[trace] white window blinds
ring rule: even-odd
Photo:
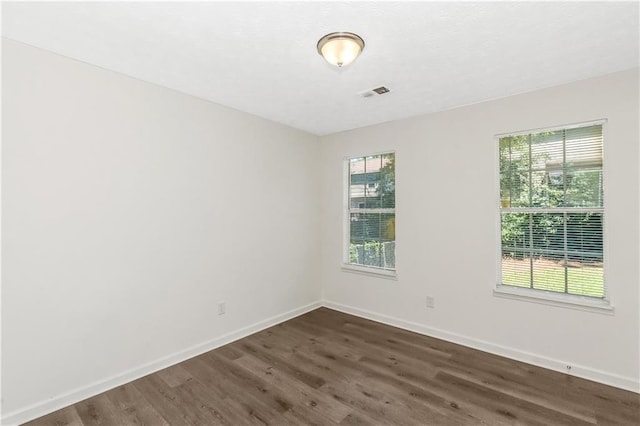
[[[598,298],[606,298],[603,269],[604,258],[603,239],[604,206],[603,189],[603,147],[602,124],[597,124],[535,133],[506,136],[499,138],[501,215],[501,283],[507,285]]]

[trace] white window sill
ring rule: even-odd
[[[360,266],[351,264],[342,264],[342,271],[351,273],[355,273],[365,275],[386,279],[397,280],[396,270],[391,270],[373,267]]]
[[[561,307],[566,308],[612,315],[614,314],[614,307],[606,300],[592,298],[551,292],[547,291],[530,289],[504,285],[498,285],[493,291],[493,296],[504,298]]]

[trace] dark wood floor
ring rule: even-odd
[[[174,366],[86,400],[36,420],[28,425],[108,425],[115,424],[180,425],[305,425],[309,424],[374,425],[512,425],[516,424],[547,425],[587,424],[640,425],[640,395],[521,363],[320,307],[314,311]]]

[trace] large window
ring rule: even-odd
[[[345,256],[345,264],[368,268],[372,271],[395,271],[395,153],[386,153],[347,159],[348,177],[346,188],[347,192],[346,231],[349,235],[346,239]]]
[[[603,233],[604,211],[603,184],[603,146],[602,123],[505,136],[499,138],[501,218],[501,285],[604,299],[606,295],[603,268]]]

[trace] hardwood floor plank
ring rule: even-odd
[[[624,425],[628,424],[633,425],[640,425],[640,395],[629,392],[622,392],[618,389],[611,387],[589,382],[587,388],[590,389],[586,392],[585,403],[590,403],[594,410],[599,424]]]
[[[336,333],[330,338],[327,334],[317,339],[313,338],[308,350],[300,347],[297,352],[290,356],[307,366],[312,366],[320,374],[329,377],[329,382],[350,381],[357,377],[357,383],[361,385],[380,372],[384,367],[398,364],[397,358],[405,360],[399,351],[380,350],[372,347],[363,347],[358,343],[345,342],[341,337],[340,333]],[[435,369],[429,374],[429,366],[423,363],[417,364],[412,362],[411,366],[423,376],[435,376]],[[344,369],[336,369],[335,359],[349,360],[358,363]],[[367,369],[367,360],[376,355],[380,361],[372,364]],[[330,347],[337,352],[330,354],[321,349]],[[364,375],[353,375],[357,369],[369,373]],[[441,397],[437,399],[442,405],[446,405]],[[411,390],[419,393],[418,389]],[[449,406],[445,411],[449,412]]]
[[[193,377],[180,365],[176,365],[160,371],[156,373],[169,387],[175,387],[184,384],[193,379]]]
[[[365,343],[371,346],[375,346],[383,350],[391,349],[394,351],[402,350],[400,351],[407,356],[411,356],[417,359],[428,359],[430,363],[434,357],[452,358],[452,353],[437,347],[434,343],[430,343],[429,338],[417,339],[418,334],[409,332],[397,333],[393,327],[386,326],[377,328],[378,330],[374,327],[363,324],[344,321],[340,327],[339,335],[345,339],[349,339],[361,343]],[[336,335],[333,333],[326,333],[319,337],[320,340],[329,338]],[[291,325],[295,327],[296,323]],[[321,322],[318,326],[322,326]]]
[[[337,424],[351,413],[351,409],[347,406],[340,403],[321,392],[314,392],[314,388],[310,387],[304,383],[293,378],[283,373],[279,370],[255,357],[246,356],[237,358],[235,362],[239,365],[257,374],[261,374],[264,380],[272,385],[282,391],[287,391],[295,406],[305,406],[310,408],[318,418],[326,418]]]
[[[184,368],[188,370],[196,379],[195,383],[191,383],[190,387],[195,394],[214,409],[222,414],[222,417],[230,424],[264,425],[268,416],[259,409],[251,408],[247,404],[242,402],[242,398],[234,398],[230,390],[225,389],[224,385],[221,386],[221,381],[218,377],[216,372],[208,367],[200,356],[182,363]]]
[[[82,426],[83,423],[76,410],[76,406],[73,405],[54,412],[46,416],[34,420],[26,424],[30,426]]]
[[[102,426],[122,424],[122,415],[113,405],[104,393],[75,404],[76,411],[81,419],[83,425],[90,426]]]
[[[549,424],[576,425],[584,425],[595,424],[595,422],[587,421],[544,407],[535,404],[528,401],[516,398],[502,392],[494,390],[443,372],[436,377],[447,385],[456,389],[468,399],[477,403],[492,407],[495,412],[520,423],[535,425],[545,426]]]
[[[640,424],[640,395],[512,360],[324,308],[320,308],[308,313],[132,382],[30,422],[29,425],[153,425],[229,425],[233,426],[288,425],[379,425],[384,426],[411,425],[597,425],[636,426]]]
[[[345,401],[349,400],[352,407],[366,413],[374,412],[377,419],[389,417],[389,410],[393,408],[394,401],[384,401],[392,406],[372,407],[370,399],[375,395],[363,389],[368,378],[358,375],[358,381],[354,381],[353,371],[344,368],[344,374],[335,369],[334,355],[314,356],[315,349],[323,347],[322,343],[315,347],[316,339],[312,337],[307,345],[298,345],[297,351],[290,351],[285,348],[280,348],[275,344],[263,344],[275,336],[279,341],[287,338],[279,335],[279,330],[273,330],[260,336],[256,335],[252,336],[256,345],[262,344],[263,350],[274,352],[278,355],[294,358],[308,368],[314,368],[314,373],[321,374],[325,376],[329,382],[340,382],[348,384],[348,390],[331,388],[334,398]],[[416,407],[405,407],[403,413],[416,411]],[[341,352],[341,357],[352,358],[358,357]],[[388,423],[395,424],[401,419],[391,418]],[[436,416],[431,412],[423,414],[433,417]],[[277,352],[284,352],[283,355]],[[314,357],[314,359],[309,358],[308,356]],[[331,358],[328,361],[325,357]],[[424,420],[420,416],[420,421]]]
[[[315,391],[316,398],[321,398],[333,402],[334,407],[339,403],[359,413],[359,417],[370,419],[370,424],[394,424],[394,422],[386,421],[376,407],[372,407],[366,397],[361,396],[359,390],[351,391],[347,389],[354,384],[351,375],[336,371],[321,359],[317,358],[313,359],[306,356],[307,351],[299,347],[295,352],[279,349],[277,345],[271,346],[262,350],[256,349],[261,339],[257,338],[251,341],[256,347],[252,346],[253,350],[248,352],[249,357],[255,357],[259,361],[278,360],[280,369],[275,366],[274,370],[280,371],[292,380],[296,380],[300,377],[305,377],[309,374],[313,376],[324,376],[326,381],[330,383],[340,383],[344,385],[338,388],[324,383],[319,387],[302,379],[301,383]],[[300,376],[299,370],[288,368],[282,368],[284,364],[303,365],[306,374]]]
[[[215,418],[204,414],[199,410],[193,410],[191,401],[183,399],[181,395],[176,388],[171,388],[162,381],[159,376],[154,374],[145,377],[134,382],[135,387],[143,393],[149,402],[167,421],[170,425],[195,425],[218,424]]]
[[[380,416],[389,416],[393,422],[401,422],[406,415],[417,420],[428,419],[433,422],[446,422],[450,424],[461,424],[469,420],[467,413],[461,413],[444,398],[427,389],[416,386],[401,377],[386,373],[382,370],[366,366],[357,359],[353,359],[341,355],[339,351],[334,352],[327,348],[321,348],[314,350],[314,355],[326,358],[334,370],[342,371],[349,376],[356,389],[350,389],[352,398],[360,393],[370,398],[379,400],[375,407],[400,407],[397,418],[394,412],[380,412]],[[376,395],[383,395],[385,398],[377,398]]]
[[[286,418],[291,420],[292,424],[308,424],[315,423],[316,418],[313,414],[311,407],[305,404],[295,405],[290,396],[291,392],[284,392],[266,381],[266,380],[241,366],[237,363],[215,353],[210,353],[210,358],[215,364],[215,368],[219,368],[219,372],[227,374],[230,379],[241,384],[243,391],[252,395]]]
[[[512,397],[530,402],[541,406],[582,420],[589,423],[595,423],[595,412],[593,408],[566,398],[554,388],[548,389],[543,396],[538,392],[530,388],[524,381],[515,380],[508,380],[503,377],[496,377],[496,374],[491,373],[474,369],[460,369],[452,365],[442,366],[440,371],[474,383],[492,390],[505,393]]]
[[[135,425],[164,426],[169,424],[151,405],[135,387],[129,383],[111,390],[105,393],[114,406],[122,414],[123,424]]]
[[[371,419],[358,416],[357,414],[350,413],[342,419],[339,423],[339,425],[348,426],[361,426],[374,424],[376,423],[372,423]]]
[[[293,364],[285,358],[277,355],[260,350],[259,347],[246,341],[241,344],[242,349],[248,354],[258,358],[268,363],[303,382],[313,388],[318,388],[326,383],[325,379],[317,375],[314,375],[309,373],[303,369],[304,367]]]
[[[216,360],[210,358],[211,353],[207,353],[200,357],[198,361],[201,368],[208,372],[207,374],[215,379],[215,383],[210,381],[208,384],[217,389],[218,392],[225,396],[225,400],[237,399],[240,407],[246,416],[254,418],[264,424],[277,424],[277,420],[282,424],[295,424],[288,419],[282,416],[282,406],[276,402],[274,407],[271,395],[266,392],[261,391],[264,387],[248,385],[243,381],[237,381],[236,377],[228,372],[225,368],[216,363]],[[267,394],[267,398],[263,398],[263,393]]]

